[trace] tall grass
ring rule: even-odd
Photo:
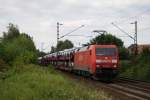
[[[71,80],[57,72],[54,69],[46,67],[41,67],[33,65],[27,65],[29,66],[25,66],[21,67],[21,70],[16,72],[16,67],[8,71],[5,79],[0,79],[0,100],[110,100],[113,98],[101,91],[98,91],[91,87],[87,87],[82,84],[76,82]]]
[[[120,76],[125,77],[132,78],[133,79],[137,79],[141,80],[150,81],[150,62],[146,63],[147,62],[140,60],[142,61],[136,62],[138,63],[133,63],[129,61],[121,61],[120,65],[121,67],[120,73],[121,71]]]

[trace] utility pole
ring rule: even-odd
[[[59,22],[57,22],[57,38],[56,49],[58,52],[57,47],[59,39]]]
[[[60,24],[58,21],[57,23],[57,41],[56,46],[56,50],[58,53],[58,48],[57,48],[59,40],[59,26],[64,24]]]
[[[135,51],[135,55],[139,54],[138,53],[138,49],[137,36],[137,21],[134,22],[130,24],[134,24],[135,26],[135,30],[134,39]]]
[[[57,37],[56,50],[56,54],[58,58],[58,48],[59,36],[59,26],[64,24],[60,24],[58,21],[57,23]]]
[[[138,54],[138,50],[137,37],[137,21],[134,22],[130,24],[135,24],[135,32],[134,36],[129,35],[128,33],[116,25],[117,24],[112,23],[112,25],[119,29],[120,31],[124,33],[129,37],[134,40],[134,52],[136,56]]]
[[[70,36],[68,35],[78,30],[83,27],[85,26],[83,25],[82,25],[71,31],[67,33],[62,36],[60,36],[59,31],[59,26],[64,24],[60,24],[58,21],[57,24],[57,38],[56,51],[58,56],[58,48],[57,48],[59,40],[60,39],[66,36]]]

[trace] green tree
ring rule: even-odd
[[[53,46],[51,46],[51,52],[49,53],[52,53],[56,52],[56,48]]]
[[[119,50],[119,55],[120,59],[128,59],[129,58],[129,54],[127,49],[124,47],[123,42],[122,40],[113,35],[109,34],[102,34],[98,36],[97,36],[91,40],[90,41],[88,44],[107,44],[105,45],[113,44],[117,45]]]
[[[72,48],[74,46],[72,42],[68,40],[65,40],[64,43],[64,48],[67,49]]]
[[[146,63],[150,63],[150,49],[148,48],[144,48],[140,55],[139,54],[139,59],[137,60],[142,61]]]
[[[35,59],[36,55],[36,50],[33,40],[30,38],[31,37],[25,34],[21,34],[20,36],[14,39],[10,42],[7,42],[5,45],[5,50],[6,54],[5,55],[5,59],[8,63],[12,63],[15,59],[20,57],[20,59],[24,59],[22,61],[26,63],[28,62],[29,63],[33,62],[36,58]]]
[[[90,41],[89,45],[90,44],[114,44],[118,46],[119,47],[123,47],[123,41],[120,39],[110,34],[102,34],[98,36],[97,36],[91,40]]]
[[[3,32],[3,38],[0,38],[0,70],[6,69],[8,67],[5,65],[14,65],[16,68],[18,65],[18,69],[22,69],[20,68],[23,64],[34,63],[37,61],[37,51],[33,41],[31,37],[25,33],[20,33],[18,27],[15,25],[10,23],[8,27],[7,26],[8,30],[7,32]]]
[[[63,41],[59,41],[57,46],[57,50],[60,51],[66,49],[72,48],[74,46],[72,42],[70,40],[67,40]]]
[[[19,30],[17,26],[18,25],[15,25],[11,23],[9,23],[8,28],[7,26],[8,30],[7,32],[3,32],[3,40],[8,40],[6,41],[11,40],[19,36],[20,34]]]
[[[119,47],[119,58],[123,60],[128,59],[129,59],[129,53],[127,48],[123,47]]]
[[[38,58],[39,57],[43,57],[42,56],[46,55],[46,53],[42,51],[41,52],[38,48],[37,53]]]
[[[56,51],[60,51],[64,49],[63,47],[63,43],[65,42],[61,41],[58,41],[57,48],[56,46]]]
[[[0,58],[2,59],[4,56],[4,46],[1,42],[0,44]]]
[[[1,42],[0,45],[0,71],[4,71],[2,70],[6,69],[6,65],[4,59],[3,61],[4,57],[4,46]]]

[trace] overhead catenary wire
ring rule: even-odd
[[[67,35],[70,36],[74,36],[85,37],[92,37],[92,36],[80,35]]]
[[[126,35],[134,40],[134,36],[133,38],[130,34],[129,36],[129,33],[128,33],[121,28],[117,26],[117,25],[112,22],[113,23],[110,23],[122,32],[126,34]]]
[[[133,15],[135,16],[131,16],[127,18],[128,17],[126,17],[122,19],[119,19],[122,21],[118,21],[118,18],[115,22],[114,20],[113,23],[121,24],[123,24],[123,23],[128,21],[126,20],[130,20],[136,17],[140,17],[144,14],[148,12],[150,12],[150,9],[146,9],[146,10],[139,12],[136,14]],[[112,23],[108,23],[110,24],[105,24],[102,26],[100,27],[107,27],[111,25]]]
[[[74,32],[83,27],[85,26],[83,25],[81,25],[81,26],[75,29],[70,32],[65,34],[65,35],[59,37],[59,39],[60,39]]]
[[[148,12],[150,12],[150,9],[146,9],[146,10],[139,12],[136,14],[133,15],[135,16],[131,16],[127,18],[125,18],[118,22],[118,20],[112,22],[115,22],[119,24],[121,23],[122,25],[122,23],[128,21],[126,20],[131,20],[131,19],[140,17],[144,14]]]

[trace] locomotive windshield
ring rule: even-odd
[[[117,50],[115,49],[117,48],[96,48],[96,55],[99,56],[114,56],[115,55]]]

